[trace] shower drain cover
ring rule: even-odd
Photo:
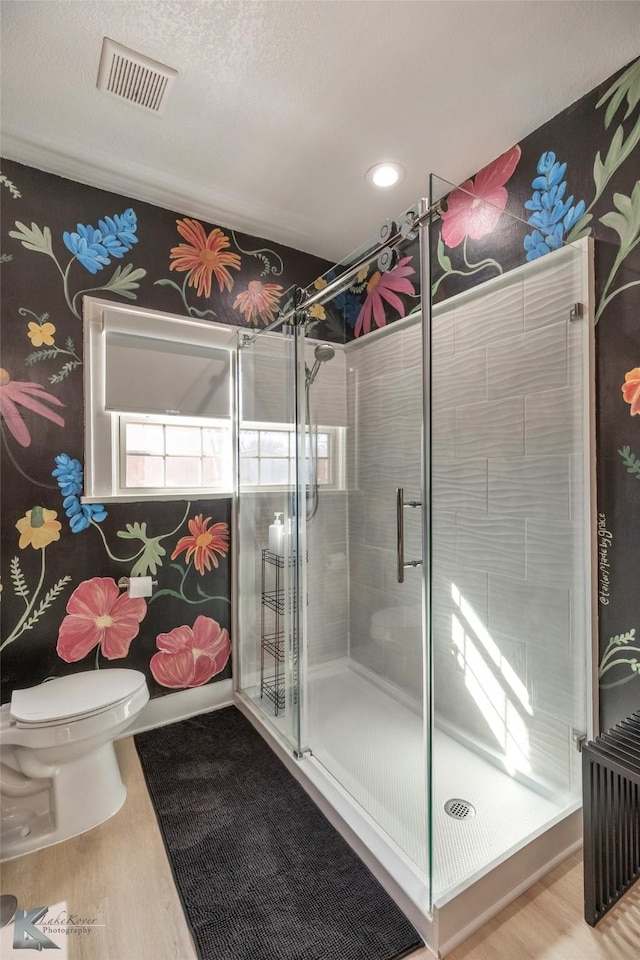
[[[445,812],[454,819],[460,820],[470,818],[476,816],[476,810],[472,804],[465,800],[457,798],[453,798],[446,801],[444,805]]]

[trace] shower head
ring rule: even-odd
[[[317,362],[322,363],[331,360],[335,355],[335,348],[329,344],[320,344],[315,348],[314,355]]]
[[[319,344],[314,350],[315,363],[310,371],[306,366],[306,386],[309,387],[314,381],[321,364],[330,360],[335,356],[335,348],[329,344]]]

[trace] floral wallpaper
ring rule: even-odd
[[[231,550],[230,537],[231,503],[229,499],[102,504],[83,504],[83,392],[82,295],[88,294],[206,320],[260,328],[274,319],[290,285],[308,283],[328,268],[326,262],[302,253],[38,171],[10,161],[1,162],[2,222],[0,228],[0,269],[2,273],[2,367],[0,371],[0,425],[2,448],[2,702],[9,700],[12,690],[80,670],[127,666],[144,671],[153,697],[230,677]],[[151,597],[134,599],[116,585],[121,576],[148,576],[158,581]]]
[[[600,719],[603,730],[640,708],[640,350],[640,58],[500,156],[457,189],[445,189],[440,218],[432,225],[432,296],[439,301],[588,235],[595,237],[596,304],[597,454],[597,512]],[[416,310],[418,249],[415,242],[405,247],[401,261],[388,273],[364,271],[333,306],[341,312],[357,337]]]

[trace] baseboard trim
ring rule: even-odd
[[[180,721],[196,715],[213,711],[233,704],[232,680],[228,679],[196,688],[180,691],[150,700],[130,727],[125,729],[118,739],[130,736]]]

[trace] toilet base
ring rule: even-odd
[[[126,790],[122,782],[113,742],[110,741],[88,754],[67,763],[60,764],[51,778],[42,781],[43,789],[28,796],[20,797],[2,796],[1,847],[2,861],[14,859],[82,834],[110,818],[121,808],[126,798]]]

